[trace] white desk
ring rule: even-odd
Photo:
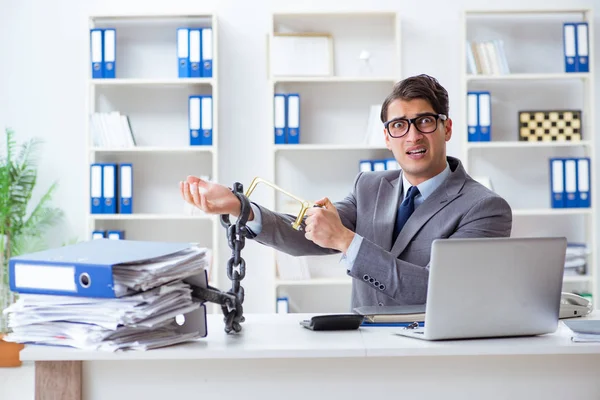
[[[600,343],[571,343],[569,329],[561,325],[555,334],[523,338],[428,342],[392,335],[397,328],[362,328],[356,331],[314,332],[300,327],[298,320],[309,317],[301,314],[273,315],[247,315],[241,335],[226,335],[223,330],[222,315],[209,315],[209,335],[197,342],[144,352],[106,353],[41,346],[27,346],[21,353],[21,359],[36,361],[36,400],[47,399],[72,400],[120,399],[219,398],[234,396],[239,399],[328,399],[375,398],[468,399],[600,399]]]

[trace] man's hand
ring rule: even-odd
[[[354,237],[354,232],[346,228],[342,223],[337,210],[328,198],[324,198],[314,203],[322,207],[315,207],[308,209],[306,213],[307,217],[305,221],[305,237],[321,247],[326,248],[335,249],[345,253],[350,245]]]
[[[241,212],[241,203],[237,197],[233,194],[229,188],[219,184],[206,181],[194,176],[188,176],[185,181],[180,182],[180,192],[184,200],[190,204],[197,207],[208,214],[229,214],[238,217]],[[250,210],[249,220],[253,220],[253,212]]]

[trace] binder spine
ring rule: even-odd
[[[189,28],[177,28],[177,44],[178,66],[178,78],[190,78],[189,52]]]
[[[10,284],[11,291],[19,293],[58,295],[88,297],[111,298],[115,297],[112,269],[104,265],[63,263],[57,262],[36,262],[25,260],[13,260],[9,260]]]
[[[189,96],[189,107],[188,111],[190,139],[190,146],[196,146],[201,144],[200,130],[201,128],[201,96]]]
[[[198,78],[202,76],[201,69],[201,31],[198,29],[189,29],[189,51],[190,73],[190,77],[194,78]]]
[[[101,164],[95,163],[90,166],[90,212],[93,214],[102,214],[104,201],[103,196],[103,168]]]
[[[300,144],[300,94],[287,94],[287,135],[286,142],[289,144]]]
[[[286,98],[285,94],[276,93],[274,96],[274,141],[275,144],[286,144],[286,127],[287,123],[286,108]]]
[[[124,214],[131,214],[133,210],[132,206],[133,196],[133,169],[131,163],[127,163],[119,165],[119,182],[120,186],[119,195],[119,213]]]
[[[204,28],[201,32],[202,38],[202,42],[201,46],[202,54],[201,60],[202,64],[202,77],[207,78],[211,78],[213,75],[213,33],[212,28]]]
[[[565,72],[570,73],[577,72],[577,67],[576,63],[577,59],[576,50],[576,35],[575,24],[571,23],[563,23],[563,47],[565,63]]]
[[[213,109],[212,96],[201,96],[201,131],[200,144],[206,146],[212,146],[213,124]]]
[[[103,31],[100,29],[90,29],[90,48],[91,68],[92,66],[91,74],[93,79],[100,79],[104,77],[103,66],[104,62],[104,58],[103,51],[104,53],[103,42]]]
[[[104,78],[114,79],[116,76],[116,29],[104,29],[104,38],[103,42],[104,48]]]
[[[491,109],[491,97],[490,92],[480,92],[478,95],[478,123],[480,130],[480,141],[485,142],[491,141],[491,120],[492,116]]]
[[[562,159],[556,158],[550,158],[550,174],[551,208],[565,208],[564,191],[564,163]]]
[[[467,119],[468,141],[471,142],[477,142],[481,140],[478,122],[478,96],[477,92],[467,92]]]
[[[576,40],[577,48],[576,52],[577,56],[576,66],[578,72],[589,72],[589,49],[588,22],[584,22],[576,24]]]

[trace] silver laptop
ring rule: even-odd
[[[432,244],[430,268],[424,327],[399,330],[399,335],[431,340],[519,336],[536,335],[554,332],[558,326],[565,257],[567,243],[566,238],[550,237],[546,238],[492,238],[470,239],[437,239]]]

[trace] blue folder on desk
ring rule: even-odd
[[[147,262],[171,255],[192,247],[191,243],[161,242],[122,240],[98,239],[19,256],[12,257],[9,261],[10,288],[12,292],[25,293],[107,298],[117,298],[113,276],[113,268],[119,264],[142,263]],[[207,287],[208,282],[205,269],[201,277],[196,278],[195,286]]]

